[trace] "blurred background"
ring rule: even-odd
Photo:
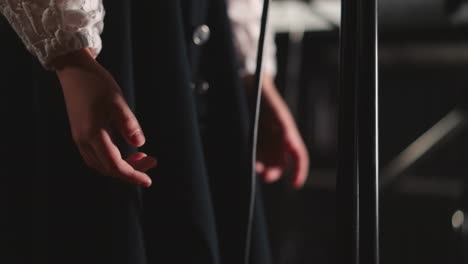
[[[381,173],[380,206],[381,220],[381,264],[426,263],[468,263],[468,227],[465,223],[465,213],[468,209],[468,150],[467,104],[468,100],[468,2],[460,0],[379,0],[379,11],[380,161]],[[339,0],[315,0],[309,1],[273,0],[270,17],[270,22],[276,34],[279,69],[276,84],[291,107],[310,152],[311,160],[310,177],[304,189],[298,192],[289,190],[286,180],[263,188],[274,259],[277,264],[321,263],[335,263],[336,242],[339,238],[336,233],[336,205],[337,123],[339,72],[339,32],[341,5]]]

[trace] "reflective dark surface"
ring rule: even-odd
[[[286,179],[274,184],[263,185],[263,191],[266,207],[267,219],[270,231],[270,239],[275,263],[281,264],[310,263],[336,263],[336,191],[338,102],[339,70],[339,40],[340,2],[332,0],[310,1],[272,1],[270,21],[276,32],[278,66],[277,85],[293,113],[310,154],[311,168],[308,181],[301,191],[292,191]]]
[[[466,72],[468,65],[467,5],[462,1],[445,1],[441,0],[419,1],[385,1],[380,1],[380,42],[379,46],[380,82],[380,99],[381,169],[381,235],[382,263],[467,263],[466,254],[464,215],[466,205],[467,147],[468,131],[466,125],[466,109],[468,76]]]
[[[468,171],[468,129],[467,122],[468,82],[468,2],[461,0],[379,0],[379,55],[380,181],[380,235],[381,263],[468,263],[465,215],[468,205],[466,186]],[[336,230],[338,212],[336,186],[338,117],[339,37],[338,24],[329,13],[322,21],[310,19],[308,26],[281,26],[282,19],[273,22],[279,29],[277,35],[279,70],[277,84],[293,110],[311,154],[311,171],[308,183],[301,192],[293,192],[282,182],[264,187],[272,246],[276,263],[337,263],[337,242],[341,239]],[[318,7],[328,0],[307,2],[293,1],[273,1],[284,10],[286,2]],[[307,9],[311,14],[323,14],[323,10],[296,8],[297,15]]]

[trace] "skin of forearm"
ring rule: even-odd
[[[52,61],[52,66],[55,70],[56,73],[60,79],[73,72],[77,70],[96,70],[97,66],[99,65],[92,55],[89,49],[85,48],[80,50],[74,51],[58,57]]]
[[[274,78],[272,74],[264,73],[262,79],[262,94],[261,111],[264,118],[271,117],[272,114],[277,118],[282,120],[286,124],[295,125],[289,123],[294,122],[287,105],[278,91],[274,82]],[[253,108],[255,98],[254,75],[248,75],[244,77],[247,98],[250,106]],[[267,119],[263,121],[268,122]]]

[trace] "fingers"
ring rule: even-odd
[[[281,177],[283,173],[283,169],[279,166],[266,166],[263,162],[257,161],[256,164],[256,172],[261,175],[265,183],[272,183],[278,181]]]
[[[273,166],[275,167],[269,167],[265,168],[265,170],[263,174],[263,178],[266,183],[272,183],[277,181],[281,178],[283,171],[283,169],[282,168],[278,166]]]
[[[114,103],[116,107],[114,119],[116,123],[118,129],[122,135],[130,145],[137,147],[141,147],[145,142],[145,138],[142,130],[135,116],[122,96],[117,96]]]
[[[122,159],[120,152],[111,139],[109,133],[105,130],[101,130],[98,137],[95,138],[91,144],[101,163],[104,170],[105,170],[106,174],[120,178],[127,181],[131,183],[142,185],[148,187],[151,185],[151,181],[150,177],[146,174],[133,168],[129,163]]]
[[[157,163],[156,159],[155,159],[151,157],[146,157],[130,165],[140,172],[145,172],[149,170],[150,169],[155,167]]]
[[[256,164],[256,173],[259,174],[263,174],[265,170],[265,165],[261,162],[257,161]]]
[[[263,177],[264,182],[268,183],[272,183],[280,179],[280,178],[282,174],[282,169],[279,167],[268,167],[262,162],[257,161],[255,169],[257,174],[258,174]]]
[[[304,184],[307,178],[309,170],[309,157],[308,153],[306,149],[302,147],[292,147],[290,152],[292,157],[293,167],[293,171],[292,184],[294,188],[301,188]]]
[[[142,158],[147,157],[147,154],[146,154],[142,152],[135,152],[125,159],[128,162],[135,162],[142,159]]]
[[[125,160],[135,169],[139,171],[144,172],[148,171],[150,169],[155,167],[157,163],[156,159],[152,157],[148,157],[145,153],[140,152],[136,152],[126,159]]]

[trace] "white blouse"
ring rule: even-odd
[[[54,58],[67,53],[84,48],[90,48],[95,58],[99,53],[102,47],[100,35],[103,29],[104,9],[101,1],[91,0],[0,0],[0,11],[5,16],[22,40],[28,50],[37,57],[44,67],[50,69],[50,63]]]
[[[90,48],[94,57],[98,55],[102,47],[100,35],[103,31],[105,11],[101,0],[0,0],[0,11],[7,19],[30,52],[37,57],[45,68],[51,69],[50,61],[61,55],[84,48]],[[256,64],[257,41],[258,41],[263,0],[228,0],[228,12],[232,25],[235,45],[243,73],[254,73]],[[272,33],[269,29],[266,39],[264,71],[271,74],[276,74],[275,47]]]
[[[228,15],[232,25],[234,42],[242,69],[241,70],[245,73],[251,74],[255,73],[256,65],[256,59],[258,43],[260,32],[261,17],[263,9],[263,0],[228,0]],[[277,71],[276,58],[276,47],[274,38],[274,34],[268,23],[265,37],[265,41],[263,67],[263,71],[268,74],[275,75]]]

